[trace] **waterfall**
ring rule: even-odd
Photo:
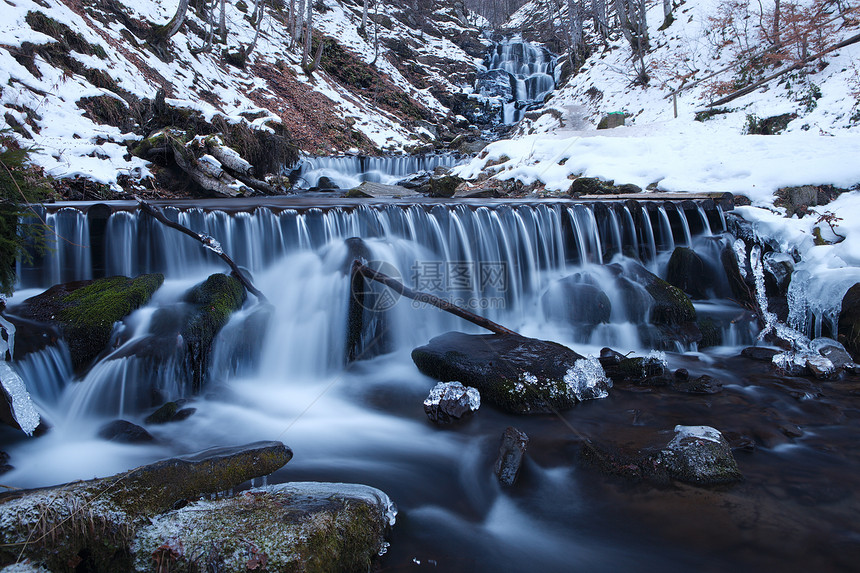
[[[518,122],[529,109],[542,105],[545,97],[555,89],[555,72],[556,58],[542,46],[523,40],[518,34],[495,45],[485,57],[482,68],[479,72],[475,89],[480,99],[488,102],[492,101],[501,106],[501,119],[503,124],[513,124]]]
[[[293,167],[290,178],[295,181],[295,187],[299,189],[317,188],[326,189],[351,189],[366,181],[388,184],[395,184],[408,177],[431,173],[438,167],[452,167],[464,160],[459,155],[451,153],[439,154],[386,156],[377,157],[365,156],[338,156],[306,157]]]

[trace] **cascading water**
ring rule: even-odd
[[[295,180],[295,187],[299,189],[320,188],[324,190],[351,189],[366,181],[392,185],[402,181],[406,178],[432,173],[437,167],[452,167],[464,161],[458,154],[440,154],[387,156],[374,157],[370,156],[329,156],[304,158],[293,168],[290,178]]]
[[[72,373],[67,349],[51,346],[15,365],[24,378],[47,381],[33,396],[52,429],[35,441],[5,445],[16,468],[4,476],[4,484],[29,487],[115,473],[155,459],[210,447],[279,438],[294,448],[295,458],[269,481],[316,480],[368,483],[389,493],[407,518],[396,525],[386,559],[398,567],[434,559],[448,571],[568,570],[572,560],[590,570],[697,568],[696,550],[652,537],[592,500],[605,485],[567,460],[568,441],[582,431],[599,435],[641,426],[656,416],[678,423],[709,422],[710,411],[740,408],[731,401],[763,390],[733,393],[728,401],[710,396],[683,412],[664,393],[613,391],[609,399],[579,405],[560,422],[555,416],[511,417],[487,407],[450,432],[429,425],[420,405],[435,382],[419,373],[410,359],[411,349],[448,330],[479,332],[475,326],[450,315],[400,298],[387,301],[364,332],[352,362],[348,362],[349,264],[355,256],[386,263],[409,286],[447,298],[527,335],[567,344],[583,354],[596,354],[603,345],[644,354],[652,348],[649,295],[636,279],[643,267],[663,275],[671,245],[690,245],[707,261],[714,262],[733,240],[724,236],[721,211],[628,202],[589,205],[561,202],[484,205],[432,204],[302,208],[260,207],[248,212],[165,208],[167,216],[218,240],[235,261],[248,269],[271,305],[249,300],[221,331],[212,352],[205,389],[196,395],[183,380],[176,339],[160,335],[158,314],[179,315],[184,292],[213,272],[225,272],[221,260],[194,241],[136,212],[115,212],[105,220],[102,252],[88,252],[95,239],[92,213],[62,208],[46,217],[56,227],[73,231],[74,240],[20,268],[21,287],[32,293],[53,283],[117,274],[166,273],[166,282],[149,303],[117,326],[115,351],[77,380]],[[146,426],[156,441],[131,447],[97,438],[102,423],[120,416],[140,424],[160,401],[185,398],[197,412],[180,422]],[[519,493],[500,490],[491,472],[501,430],[514,423],[532,437]],[[724,342],[753,343],[755,331],[736,320],[743,310],[726,300],[696,302],[697,311],[727,323]],[[718,354],[671,355],[672,366],[696,369],[716,361],[711,371],[732,385],[738,378],[723,367]],[[728,284],[714,282],[711,295],[728,298]],[[699,514],[682,520],[684,526],[701,522]],[[745,431],[738,421],[728,428]],[[804,407],[792,398],[790,408]]]
[[[477,95],[486,101],[492,100],[501,106],[501,121],[505,124],[516,124],[531,107],[542,105],[546,96],[556,88],[555,69],[557,58],[542,46],[526,41],[520,36],[514,36],[496,44],[484,59],[483,68],[479,71],[476,87]]]

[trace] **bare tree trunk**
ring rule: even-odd
[[[609,26],[608,27],[607,16],[606,0],[592,0],[591,4],[592,8],[592,17],[594,29],[605,45],[606,41],[607,43]]]
[[[219,29],[219,35],[222,43],[226,44],[227,38],[226,15],[226,11],[225,0],[220,0],[220,6]]]
[[[301,43],[302,28],[304,16],[305,0],[299,0],[299,2],[295,20],[294,25],[293,41],[291,47]],[[311,0],[307,0],[310,2]]]
[[[312,42],[313,22],[312,24],[313,16],[313,0],[307,0],[307,13],[305,37],[302,59],[302,68],[306,70],[308,69],[308,59],[309,59]]]
[[[177,33],[181,27],[184,21],[189,3],[189,0],[179,0],[179,4],[175,13],[171,20],[157,32],[160,40],[165,41]]]
[[[581,7],[577,0],[567,0],[568,16],[569,34],[571,57],[574,70],[578,68],[582,61],[584,53],[583,36],[583,23]]]
[[[362,30],[366,30],[367,26],[368,14],[368,8],[369,0],[364,0],[363,5],[361,28]]]
[[[778,44],[780,41],[781,28],[780,30],[781,22],[780,23],[781,15],[781,0],[775,0],[774,6],[772,40],[774,44]]]
[[[379,39],[378,35],[379,29],[379,6],[382,0],[375,0],[374,37],[374,58],[370,65],[373,66],[375,65],[378,58],[379,52]]]
[[[252,22],[254,22],[255,28],[255,35],[250,45],[242,49],[243,56],[247,58],[256,46],[261,30],[261,26],[265,12],[265,5],[260,0],[256,0],[254,10],[252,14]]]

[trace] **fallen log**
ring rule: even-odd
[[[249,292],[253,294],[261,302],[268,302],[266,297],[255,287],[230,257],[224,253],[219,243],[212,237],[204,234],[200,234],[180,224],[170,220],[159,210],[152,206],[144,200],[137,198],[138,202],[141,209],[161,223],[167,226],[177,230],[191,237],[200,242],[203,246],[216,254],[229,265],[235,276],[245,288]]]
[[[446,300],[431,294],[411,289],[393,278],[369,267],[358,260],[354,260],[351,269],[351,283],[354,294],[361,284],[356,280],[359,275],[371,280],[376,281],[390,288],[399,294],[416,301],[428,304],[455,315],[494,333],[520,336],[519,334],[488,319],[475,314]]]

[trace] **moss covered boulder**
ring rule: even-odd
[[[653,346],[661,348],[673,348],[673,341],[688,344],[700,341],[703,337],[696,323],[697,319],[696,312],[692,302],[688,296],[680,289],[650,272],[641,265],[630,263],[624,269],[625,274],[644,287],[651,299],[651,307],[649,317],[650,323],[656,326],[660,334],[659,340],[652,340]],[[643,338],[647,337],[647,332],[642,332]]]
[[[292,451],[281,442],[259,442],[240,447],[211,449],[193,455],[168,459],[110,477],[36,490],[20,490],[0,495],[0,536],[5,542],[0,548],[0,566],[20,561],[22,556],[53,571],[133,571],[133,542],[139,528],[149,525],[155,517],[203,496],[231,489],[252,478],[273,473],[292,458]]]
[[[372,562],[385,546],[384,536],[394,519],[394,506],[384,493],[370,486],[301,482],[250,490],[237,497],[211,501],[197,501],[185,507],[156,517],[151,524],[139,530],[133,544],[135,564],[137,571],[215,571],[240,573],[251,570],[303,572],[364,572],[372,570]]]
[[[206,367],[214,338],[229,319],[230,315],[241,307],[246,297],[245,289],[237,278],[218,273],[213,275],[187,292],[184,300],[194,308],[182,330],[182,337],[185,343],[186,363],[191,372],[193,391],[200,391],[205,380]]]
[[[114,324],[148,302],[153,294],[163,283],[164,277],[160,274],[147,274],[133,279],[121,276],[56,285],[43,293],[24,301],[18,311],[23,317],[57,325],[69,347],[74,368],[79,372],[83,370],[107,347]]]
[[[477,388],[483,400],[505,411],[520,414],[550,413],[570,408],[579,401],[607,397],[610,385],[598,361],[586,359],[572,350],[559,344],[515,335],[471,335],[458,332],[450,332],[434,338],[426,345],[413,350],[412,359],[421,372],[440,381],[455,381]]]

